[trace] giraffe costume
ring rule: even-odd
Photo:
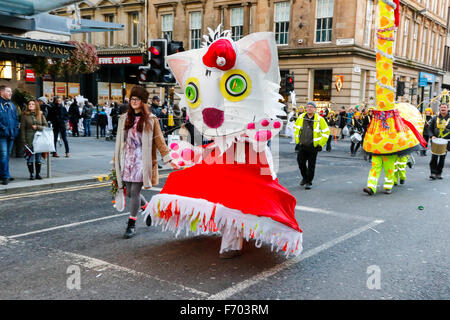
[[[363,190],[369,194],[376,194],[378,179],[383,167],[385,174],[384,188],[386,193],[389,193],[394,184],[394,165],[398,156],[403,156],[418,148],[419,144],[423,144],[423,138],[414,121],[411,122],[405,119],[411,119],[406,112],[401,113],[394,103],[395,95],[395,91],[393,85],[393,57],[394,31],[398,25],[398,11],[399,1],[380,0],[379,6],[376,59],[376,68],[377,72],[376,91],[377,108],[373,113],[373,117],[365,135],[363,145],[363,149],[368,153],[372,153],[372,168],[369,174],[367,187]]]

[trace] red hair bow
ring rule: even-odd
[[[207,52],[203,57],[203,63],[207,66],[212,68],[213,67],[225,71],[230,69],[234,67],[236,60],[236,53],[230,41],[226,39],[219,39],[210,45]]]

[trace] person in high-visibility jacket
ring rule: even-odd
[[[321,117],[316,111],[316,106],[314,102],[308,102],[306,108],[306,112],[301,115],[297,120],[294,127],[296,142],[298,146],[298,152],[297,161],[303,178],[300,184],[301,186],[306,185],[305,189],[310,190],[314,176],[317,154],[327,142],[330,132],[329,128],[324,118]]]

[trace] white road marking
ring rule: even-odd
[[[327,210],[319,208],[310,207],[302,206],[296,206],[295,209],[297,210],[316,213],[330,215],[342,218],[353,219],[365,221],[373,221],[377,218],[360,216],[358,215],[354,215],[343,213]]]
[[[236,294],[241,292],[250,287],[258,283],[267,279],[275,274],[280,272],[306,259],[332,247],[346,240],[356,236],[365,231],[375,226],[384,222],[384,220],[375,220],[368,224],[352,231],[342,236],[321,245],[313,249],[309,250],[297,257],[290,259],[285,262],[252,277],[235,285],[221,291],[208,297],[207,300],[224,300],[229,298]]]
[[[37,230],[25,233],[14,235],[7,237],[13,239],[27,236],[35,234],[42,233],[46,232],[60,229],[73,227],[93,222],[109,219],[117,217],[125,216],[131,214],[128,212],[125,213],[117,214],[89,220],[73,223],[49,228]]]

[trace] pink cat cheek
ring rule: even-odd
[[[172,153],[171,156],[173,159],[178,159],[179,157],[180,156],[176,153]]]
[[[260,130],[262,131],[258,131],[255,136],[255,140],[261,142],[267,141],[271,138],[272,134],[271,131],[267,130]]]
[[[179,147],[177,143],[173,143],[170,145],[170,149],[175,150],[173,151],[177,151]]]
[[[274,122],[273,126],[275,126],[273,127],[277,129],[281,127],[281,123],[277,121],[275,122]]]
[[[180,166],[185,166],[185,162],[181,161],[179,161],[178,164]]]
[[[247,125],[247,129],[251,129],[249,130],[255,129],[255,123],[250,123]]]
[[[194,157],[194,151],[191,149],[184,149],[181,153],[181,157],[186,161],[191,161]]]

